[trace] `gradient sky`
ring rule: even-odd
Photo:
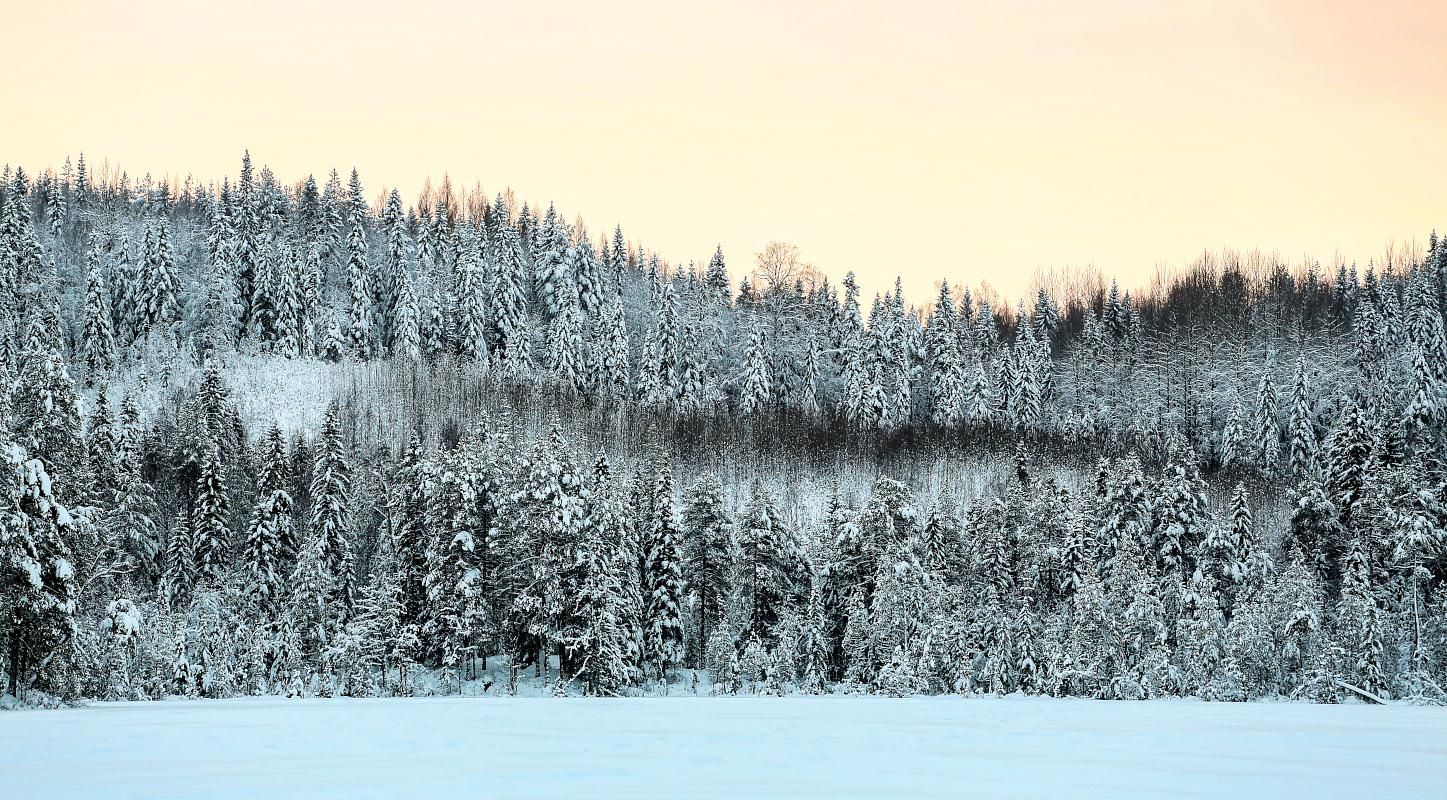
[[[1181,265],[1209,247],[1274,250],[1291,261],[1380,258],[1389,242],[1423,241],[1433,225],[1447,226],[1447,4],[1437,0],[1200,2],[925,2],[628,0],[505,4],[454,0],[217,3],[200,0],[93,2],[0,0],[7,20],[6,79],[0,83],[0,159],[35,170],[83,150],[93,165],[106,158],[136,173],[234,175],[243,147],[287,181],[357,165],[370,195],[396,184],[410,201],[426,176],[503,189],[586,218],[594,234],[615,224],[674,261],[704,260],[721,241],[736,277],[771,238],[794,242],[806,258],[834,277],[854,268],[870,289],[903,275],[910,294],[923,300],[938,277],[1026,292],[1038,267],[1093,266],[1143,284],[1159,264]]]

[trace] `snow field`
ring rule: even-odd
[[[1447,796],[1447,711],[1428,707],[1264,703],[1216,704],[1187,701],[1115,702],[1068,699],[931,697],[896,700],[873,697],[553,699],[450,697],[419,699],[237,699],[95,704],[81,709],[0,713],[0,767],[9,797],[92,798],[298,797],[685,798],[1436,798]]]

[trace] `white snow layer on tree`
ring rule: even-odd
[[[254,699],[95,704],[81,709],[0,713],[0,769],[7,797],[279,797],[696,798],[1158,798],[1441,798],[1447,790],[1447,712],[1430,707],[1169,701],[1121,702],[1068,699],[939,697],[896,700],[866,697],[563,700],[451,697],[430,699]]]

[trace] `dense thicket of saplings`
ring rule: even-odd
[[[1102,697],[1447,699],[1447,465],[1447,356],[1442,307],[1447,244],[1367,270],[1210,260],[1140,296],[1087,282],[1051,288],[1011,310],[941,282],[937,301],[917,309],[896,289],[874,297],[866,320],[852,275],[836,288],[776,244],[736,286],[719,251],[703,269],[668,264],[614,232],[596,240],[557,213],[430,187],[409,210],[394,190],[373,208],[357,175],[285,186],[245,158],[239,178],[203,187],[89,174],[83,158],[56,174],[6,168],[0,202],[0,414],[6,475],[0,501],[0,636],[7,693],[25,698],[456,691],[496,654],[571,693],[636,693],[683,669],[709,669],[715,692],[1015,692]],[[304,374],[331,360],[351,371],[318,431],[244,419],[228,365],[243,358]]]

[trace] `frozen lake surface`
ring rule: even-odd
[[[99,703],[80,709],[0,713],[0,777],[7,797],[207,798],[219,797],[752,798],[1247,798],[1447,798],[1447,710],[1437,708],[1279,704],[1212,704],[1186,701],[1114,702],[1033,698],[968,699],[956,698],[791,697],[787,698],[562,699],[478,698],[174,701],[143,703]]]

